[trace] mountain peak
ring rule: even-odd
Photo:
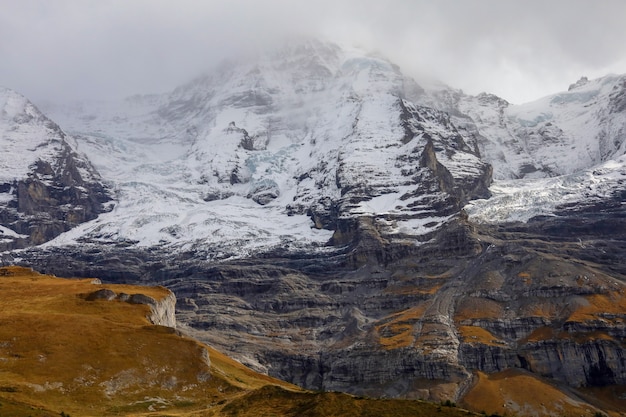
[[[568,91],[570,91],[576,88],[583,86],[589,82],[589,80],[586,76],[582,76],[577,82],[570,85],[568,89]]]
[[[187,240],[214,235],[228,251],[258,245],[237,233],[228,233],[229,239],[214,233],[218,230],[240,229],[238,216],[214,215],[224,204],[246,214],[245,226],[268,247],[285,242],[284,233],[265,221],[269,216],[274,224],[290,224],[289,244],[321,244],[331,241],[331,233],[360,216],[384,213],[389,224],[384,233],[394,240],[409,235],[427,236],[440,226],[471,197],[486,195],[489,173],[488,165],[480,161],[475,151],[475,137],[457,130],[444,113],[405,100],[418,88],[389,61],[355,50],[345,50],[334,44],[308,39],[293,41],[254,60],[231,62],[159,99],[146,100],[141,117],[115,114],[110,120],[103,113],[95,119],[72,113],[71,129],[89,140],[82,146],[98,161],[103,148],[115,150],[106,154],[111,162],[99,167],[105,176],[119,179],[124,195],[132,199],[139,189],[160,184],[152,195],[140,193],[150,211],[160,211],[132,236],[142,242],[161,242],[165,245],[186,244]],[[166,196],[189,205],[195,215],[177,214],[156,202]],[[105,221],[115,239],[129,239],[120,214]],[[436,173],[418,164],[427,143],[432,143],[432,166],[442,166]],[[137,216],[142,204],[120,204]],[[433,210],[433,219],[424,222],[418,218],[424,210]],[[132,173],[135,182],[128,183],[119,167]],[[464,183],[473,183],[475,188],[463,191]]]

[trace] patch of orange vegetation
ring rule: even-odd
[[[616,291],[604,294],[593,294],[584,297],[588,302],[588,304],[578,308],[572,313],[567,321],[581,322],[600,319],[608,320],[606,316],[609,315],[614,315],[618,319],[623,321],[626,317],[626,297],[620,292]]]
[[[376,329],[379,334],[379,343],[386,349],[392,350],[410,346],[413,342],[414,338],[412,332],[413,326],[405,324],[393,324],[391,325],[386,325],[382,328],[378,328]]]
[[[395,286],[389,287],[384,290],[384,293],[388,293],[400,295],[405,295],[409,296],[414,295],[431,295],[436,293],[442,286],[441,284],[428,287],[420,286]]]
[[[526,305],[521,307],[519,315],[525,317],[541,317],[550,319],[554,319],[561,312],[562,308],[558,303],[553,302],[549,302],[543,299],[534,300],[530,303]]]
[[[465,343],[479,343],[481,344],[495,346],[503,344],[504,342],[500,340],[488,331],[480,327],[474,326],[460,326],[458,329]]]
[[[465,320],[478,319],[492,319],[501,317],[503,314],[503,306],[499,303],[490,299],[466,297],[460,302],[456,309],[454,320],[457,322],[461,322]]]
[[[565,340],[571,340],[576,342],[580,344],[591,341],[600,340],[615,340],[613,337],[606,333],[601,331],[586,332],[582,333],[583,332],[571,333],[562,331],[556,336],[560,339]]]
[[[446,271],[446,272],[439,274],[430,274],[424,275],[425,278],[432,279],[450,279],[454,274],[450,271]]]
[[[615,339],[605,332],[597,331],[581,333],[573,333],[562,331],[546,326],[543,326],[536,329],[529,335],[520,342],[524,343],[531,342],[537,342],[556,339],[567,340],[571,340],[577,343],[583,343],[595,340],[613,340]]]
[[[614,416],[618,415],[622,416],[626,415],[626,390],[626,386],[605,386],[603,387],[592,387],[580,388],[576,390],[577,394],[584,399],[594,405],[606,411],[609,415]]]
[[[414,341],[413,328],[414,323],[422,317],[426,309],[425,303],[394,314],[382,320],[384,322],[374,327],[377,335],[379,344],[386,349],[396,349],[411,346]]]
[[[542,326],[534,330],[530,335],[525,338],[525,342],[535,342],[553,339],[555,335],[554,333],[554,329],[546,326]]]
[[[530,285],[532,282],[532,278],[530,273],[528,272],[522,272],[518,273],[518,278],[520,278],[525,285]]]
[[[478,412],[483,411],[490,414],[525,416],[530,415],[552,415],[556,416],[565,415],[592,415],[595,410],[587,404],[571,396],[545,380],[536,376],[520,370],[509,370],[489,375],[481,372],[477,372],[477,377],[474,385],[460,402],[462,406]]]

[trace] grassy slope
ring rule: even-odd
[[[2,268],[0,279],[0,385],[0,415],[20,415],[7,413],[10,399],[16,407],[21,403],[75,415],[106,415],[138,413],[155,409],[186,409],[190,411],[206,408],[209,404],[229,398],[247,390],[258,388],[270,383],[288,385],[276,380],[257,374],[194,340],[182,336],[171,328],[151,325],[146,317],[149,313],[149,307],[117,301],[86,301],[84,296],[102,288],[108,288],[118,293],[142,293],[157,299],[164,298],[169,292],[163,288],[92,284],[92,280],[67,280],[41,275],[22,268]],[[205,360],[207,352],[211,362],[210,367]]]
[[[469,393],[463,398],[463,405],[490,413],[506,414],[531,415],[539,411],[540,415],[559,416],[592,416],[597,411],[583,401],[575,401],[571,396],[555,387],[548,382],[528,373],[516,370],[511,370],[489,375],[479,372],[477,382]]]
[[[288,384],[254,372],[214,350],[167,327],[151,325],[147,319],[149,307],[115,300],[86,301],[85,296],[102,288],[129,294],[142,293],[158,300],[169,295],[165,288],[98,284],[90,280],[70,280],[41,275],[24,268],[9,267],[0,269],[0,416],[58,416],[63,412],[72,416],[132,415],[173,416],[353,416],[457,416],[470,414],[464,410],[416,401],[364,399],[337,393],[310,393]]]

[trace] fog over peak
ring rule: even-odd
[[[23,0],[3,3],[0,15],[0,84],[17,90],[35,100],[63,100],[81,98],[108,98],[140,93],[168,91],[215,66],[219,61],[273,46],[287,38],[301,36],[318,37],[379,52],[401,66],[404,72],[415,77],[427,74],[472,94],[487,90],[517,104],[562,90],[583,75],[593,79],[609,72],[626,73],[626,27],[622,21],[626,13],[626,2],[619,0],[588,1],[570,0],[507,2],[492,0],[457,1],[393,0],[384,3],[371,0],[321,0],[316,2],[285,0],[177,1],[155,0],[111,1],[77,0]]]

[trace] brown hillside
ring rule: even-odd
[[[0,417],[32,416],[37,417],[66,415],[77,416],[261,416],[457,416],[472,414],[461,409],[417,401],[364,399],[337,393],[311,393],[272,378],[256,373],[205,345],[183,335],[175,329],[151,324],[147,318],[151,307],[141,304],[131,304],[117,299],[88,301],[96,290],[108,289],[118,294],[143,294],[160,301],[170,294],[166,288],[117,285],[104,285],[93,279],[62,279],[37,273],[25,268],[7,267],[0,269],[0,411]]]
[[[24,268],[0,268],[0,405],[0,416],[21,414],[14,412],[4,413],[21,403],[72,415],[122,415],[160,410],[180,409],[189,411],[204,409],[212,403],[226,400],[244,391],[261,387],[269,383],[288,385],[265,376],[257,374],[194,340],[183,336],[172,328],[152,325],[146,317],[149,313],[149,306],[118,301],[87,301],[85,296],[105,287],[119,293],[135,294],[141,293],[160,300],[170,293],[165,288],[94,284],[90,279],[70,280],[41,275]],[[29,406],[25,415],[33,415]]]
[[[488,375],[478,371],[475,384],[463,399],[462,405],[475,410],[481,410],[488,414],[527,416],[590,416],[601,415],[622,416],[623,404],[618,404],[615,400],[615,393],[610,393],[606,390],[620,389],[616,387],[575,392],[572,390],[566,391],[547,380],[521,370],[508,370]],[[597,407],[601,407],[605,411],[600,411]]]

